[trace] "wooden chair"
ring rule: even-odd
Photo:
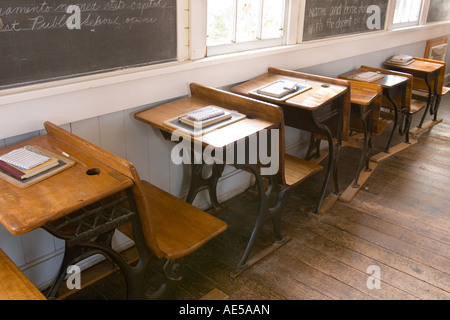
[[[22,272],[9,258],[1,249],[0,251],[0,300],[45,300],[44,296],[34,285]]]
[[[166,192],[146,181],[141,180],[135,167],[129,162],[94,145],[49,122],[44,122],[45,129],[57,138],[69,143],[102,162],[119,173],[117,178],[120,179],[120,174],[130,178],[135,182],[132,191],[139,216],[133,223],[132,233],[139,255],[139,260],[136,266],[131,267],[121,258],[119,254],[112,250],[107,251],[107,255],[117,262],[126,279],[129,299],[158,298],[171,298],[176,287],[182,278],[182,258],[193,252],[228,228],[226,223]],[[144,276],[152,256],[166,261],[164,268],[165,282],[154,294],[148,294],[145,289]]]

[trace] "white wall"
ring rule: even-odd
[[[135,112],[187,94],[189,82],[195,82],[215,87],[227,87],[265,72],[271,66],[330,76],[336,76],[363,64],[378,66],[393,54],[404,53],[416,56],[423,56],[426,40],[450,34],[448,22],[410,31],[383,32],[364,36],[355,36],[286,47],[180,63],[171,64],[163,68],[152,67],[144,68],[140,71],[130,70],[117,72],[107,75],[74,79],[66,81],[3,91],[0,96],[0,148],[42,133],[42,123],[47,120],[51,121],[111,152],[129,160],[136,166],[142,178],[177,196],[184,197],[187,191],[188,170],[170,163],[171,143],[164,140],[158,131],[145,124],[135,120],[133,116]],[[0,246],[40,289],[46,287],[58,270],[64,243],[40,229],[22,236],[13,236],[0,225]],[[227,167],[219,185],[219,200],[223,201],[245,190],[252,183],[249,175]],[[286,147],[290,153],[301,154],[305,149],[306,133],[287,127]],[[205,209],[208,203],[205,192],[196,199],[195,205]],[[449,54],[446,63],[450,62]]]

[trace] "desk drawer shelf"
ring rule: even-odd
[[[128,202],[128,197],[124,194],[120,195],[116,194],[77,211],[71,214],[49,223],[42,228],[59,238],[66,240],[67,245],[72,246],[82,242],[91,240],[101,234],[108,232],[112,232],[119,226],[131,220],[135,213],[129,209]]]

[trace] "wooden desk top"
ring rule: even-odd
[[[273,126],[282,119],[282,112],[273,105],[268,105],[262,102],[254,101],[240,97],[231,93],[226,93],[219,90],[211,89],[198,85],[207,94],[194,94],[189,97],[179,99],[136,113],[135,118],[151,125],[170,134],[174,133],[176,129],[163,123],[168,120],[212,104],[227,109],[236,111],[248,116],[243,119],[199,136],[193,137],[189,137],[194,141],[203,145],[218,148],[228,145],[262,130]],[[276,112],[275,117],[268,114],[262,114],[260,110],[266,110]],[[268,108],[263,108],[261,104],[264,104]],[[194,83],[191,87],[198,87]],[[261,107],[258,111],[259,104]]]
[[[351,102],[360,105],[367,106],[371,104],[375,99],[378,95],[378,92],[372,90],[356,87],[352,87],[351,90]]]
[[[269,72],[247,81],[232,88],[231,91],[242,95],[251,96],[249,92],[277,80],[287,80],[294,81],[300,84],[305,84],[311,86],[312,88],[304,92],[300,93],[285,101],[280,101],[273,99],[270,97],[265,97],[259,96],[259,99],[264,99],[265,101],[290,105],[309,110],[314,110],[319,108],[332,99],[339,96],[347,91],[347,87],[343,86],[310,79],[284,75]]]
[[[380,73],[384,74],[383,75],[383,78],[370,82],[370,83],[379,85],[380,86],[384,88],[393,88],[404,83],[408,81],[408,78],[403,76],[391,74],[383,73],[383,72],[380,68]],[[339,77],[343,79],[351,80],[355,80],[358,81],[353,77],[360,73],[369,71],[371,71],[362,67],[350,71],[340,75]]]
[[[70,159],[76,162],[74,166],[33,185],[26,188],[18,188],[0,178],[0,221],[12,234],[17,235],[23,234],[42,226],[48,222],[59,218],[133,185],[133,181],[70,144],[66,143],[52,135],[47,134],[0,150],[1,155],[24,145],[35,145],[40,146],[52,152],[60,154],[64,152],[70,155]],[[98,168],[101,173],[94,175],[87,175],[87,169]]]
[[[401,65],[393,63],[386,61],[384,64],[389,67],[392,67],[399,70],[403,70],[406,72],[420,72],[424,74],[429,73],[435,72],[436,71],[443,67],[443,65],[438,63],[437,63],[416,58],[415,57],[414,61],[409,64],[405,65]]]
[[[378,85],[359,81],[349,80],[351,91],[350,97],[352,103],[364,106],[370,105],[381,93]]]

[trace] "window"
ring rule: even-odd
[[[279,45],[283,44],[285,8],[286,0],[207,0],[207,45],[208,55],[246,50]]]
[[[393,28],[415,25],[419,24],[420,15],[421,11],[422,4],[422,0],[396,0],[395,5],[393,21]]]

